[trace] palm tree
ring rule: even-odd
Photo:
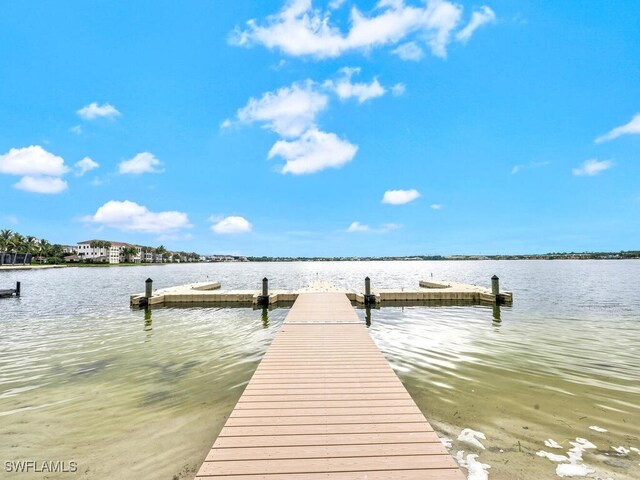
[[[38,253],[40,257],[47,258],[52,255],[51,254],[51,249],[52,247],[50,243],[45,239],[40,239],[38,242]]]
[[[122,255],[127,259],[125,260],[131,262],[132,258],[136,256],[138,252],[136,247],[132,246],[126,246],[122,251]]]
[[[26,243],[25,239],[22,235],[17,233],[13,233],[9,243],[10,249],[14,254],[12,265],[16,263],[17,255],[20,251],[24,251],[26,248]]]
[[[25,247],[25,254],[23,262],[23,264],[26,264],[27,256],[27,254],[31,254],[33,257],[37,253],[38,247],[38,245],[37,238],[33,236],[26,236],[24,245]]]
[[[12,237],[14,232],[12,230],[8,229],[2,229],[4,230],[0,230],[0,252],[5,252],[9,250],[9,243]]]

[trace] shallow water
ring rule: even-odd
[[[492,274],[499,274],[503,288],[514,291],[514,305],[496,312],[488,307],[392,307],[358,313],[371,321],[370,332],[440,436],[452,439],[452,452],[479,453],[479,461],[491,465],[490,479],[554,479],[556,464],[535,454],[540,450],[564,455],[576,437],[585,437],[598,447],[583,453],[584,464],[596,471],[590,478],[640,479],[640,454],[633,451],[626,455],[617,454],[611,446],[640,447],[640,261],[481,261],[477,262],[331,262],[174,265],[142,267],[84,268],[0,273],[0,289],[22,280],[22,299],[0,299],[0,461],[58,460],[78,462],[78,473],[73,478],[189,479],[200,465],[288,310],[192,308],[151,310],[151,318],[128,308],[128,295],[142,290],[146,277],[152,277],[156,288],[195,281],[220,280],[225,288],[258,288],[262,277],[267,275],[273,288],[298,288],[319,280],[357,289],[368,274],[376,287],[414,287],[419,279],[431,277],[487,285]],[[461,430],[468,427],[486,434],[482,451],[456,440]],[[9,478],[42,478],[42,474],[5,474]],[[552,438],[564,449],[545,448],[544,440]],[[73,474],[50,474],[48,478],[69,478]],[[594,424],[609,432],[589,430]]]

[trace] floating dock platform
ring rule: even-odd
[[[292,308],[198,472],[195,479],[272,480],[387,480],[392,479],[461,480],[465,477],[369,335],[346,294],[338,292],[298,293]]]
[[[21,284],[20,282],[16,282],[16,288],[14,289],[0,289],[0,298],[14,297],[20,297],[21,293]]]
[[[263,290],[222,290],[219,282],[202,282],[155,290],[150,289],[150,296],[143,293],[131,295],[130,302],[131,307],[171,305],[227,306],[250,307],[260,305],[276,306],[281,305],[290,306],[302,293],[322,292],[342,293],[352,303],[358,305],[392,306],[397,304],[408,305],[427,305],[439,302],[450,304],[511,304],[513,300],[511,292],[498,292],[498,288],[487,288],[480,286],[453,282],[433,281],[420,281],[418,288],[412,290],[398,289],[368,289],[369,282],[365,282],[365,291],[340,289],[328,283],[318,282],[305,289],[295,290],[270,290],[264,286],[267,279],[263,279]]]

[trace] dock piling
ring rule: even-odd
[[[258,305],[267,306],[269,305],[268,281],[268,280],[267,276],[262,279],[262,294],[258,296],[258,297],[257,301]]]
[[[153,280],[151,278],[147,278],[145,282],[145,296],[147,300],[152,297],[152,293],[153,287],[152,289],[153,284]]]
[[[493,275],[491,279],[491,282],[492,294],[497,296],[499,293],[499,277],[498,277],[495,275]]]
[[[20,297],[21,291],[21,282],[17,281],[16,284],[16,288],[15,293],[16,297]]]
[[[372,295],[371,290],[370,276],[369,278],[368,275],[365,279],[365,283],[364,304],[367,305],[375,305],[376,301],[375,295]]]

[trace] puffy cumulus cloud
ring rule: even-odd
[[[274,92],[266,92],[260,99],[250,98],[246,106],[237,111],[237,121],[244,123],[263,122],[266,127],[285,137],[297,137],[310,128],[315,127],[317,115],[327,108],[328,97],[316,89],[314,83],[310,81],[302,83],[295,83],[289,87],[283,87]],[[223,126],[229,127],[232,123],[224,121]]]
[[[446,0],[432,0],[418,6],[406,5],[403,0],[379,0],[373,14],[365,15],[355,7],[351,8],[348,31],[343,31],[331,22],[331,9],[323,11],[313,7],[311,0],[289,0],[279,13],[268,16],[261,24],[255,20],[249,20],[244,29],[236,28],[229,38],[230,44],[248,47],[258,43],[270,49],[277,49],[290,56],[310,56],[318,58],[334,58],[350,51],[367,51],[373,48],[396,44],[413,35],[425,40],[434,55],[444,58],[453,31],[459,26],[463,8]]]
[[[357,221],[355,221],[351,223],[351,224],[347,229],[346,231],[350,233],[357,232],[365,232],[370,230],[370,226],[362,224]]]
[[[248,233],[252,231],[252,224],[242,216],[229,216],[217,221],[211,226],[211,230],[218,234],[229,234]]]
[[[442,206],[444,205],[435,203],[430,205],[430,208],[437,211],[438,210],[440,210],[444,207]]]
[[[286,161],[280,173],[290,173],[295,175],[315,173],[328,168],[339,168],[353,159],[359,147],[339,138],[336,134],[323,132],[316,129],[312,129],[306,132],[296,139],[291,141],[281,140],[275,143],[268,154],[269,159],[279,156]]]
[[[142,152],[129,159],[118,164],[118,172],[121,174],[134,174],[155,173],[159,173],[163,171],[161,167],[162,163],[151,153],[147,152]]]
[[[64,163],[64,159],[47,151],[40,146],[36,145],[22,148],[12,148],[5,154],[0,156],[0,173],[11,175],[23,176],[13,187],[28,192],[50,194],[61,193],[68,188],[67,182],[60,178],[70,170]]]
[[[64,159],[49,152],[37,145],[33,145],[25,148],[11,148],[8,153],[0,156],[0,173],[14,175],[51,176],[58,177],[63,175],[69,171],[68,167],[64,163]]]
[[[580,167],[572,169],[573,176],[594,176],[599,174],[609,169],[613,166],[613,162],[609,160],[599,161],[596,159],[592,159],[584,162]]]
[[[336,81],[328,80],[324,83],[325,87],[335,92],[342,101],[353,97],[357,98],[358,102],[362,103],[370,99],[382,96],[387,92],[376,78],[370,83],[351,83],[352,75],[360,72],[360,68],[354,68],[346,67],[341,69],[342,77]]]
[[[106,118],[113,119],[121,115],[121,114],[115,107],[108,103],[104,103],[103,105],[98,105],[97,101],[90,104],[80,109],[76,112],[79,116],[85,120],[93,120],[99,118]]]
[[[391,52],[395,54],[403,60],[408,61],[418,61],[422,59],[424,55],[424,53],[422,49],[417,43],[412,41],[400,45]]]
[[[38,176],[36,177],[27,175],[21,178],[14,186],[17,189],[33,193],[50,194],[56,194],[67,190],[68,186],[66,181],[58,177]]]
[[[391,190],[385,191],[383,196],[382,203],[393,205],[401,205],[409,203],[415,200],[421,196],[421,195],[418,191],[414,189],[408,190]]]
[[[76,176],[82,176],[86,173],[99,167],[99,164],[89,157],[84,157],[83,159],[75,163],[74,167],[76,171]]]
[[[627,124],[617,127],[613,129],[607,133],[595,139],[595,143],[601,143],[615,139],[623,135],[636,134],[640,134],[640,113],[637,113]]]
[[[480,26],[494,22],[496,18],[495,12],[487,6],[483,6],[478,10],[474,11],[468,24],[456,34],[456,38],[459,42],[466,43]]]
[[[164,233],[175,232],[192,226],[186,213],[175,211],[151,212],[145,207],[129,200],[121,201],[112,200],[99,207],[95,214],[83,218],[87,222],[124,231],[135,231],[149,233]]]

